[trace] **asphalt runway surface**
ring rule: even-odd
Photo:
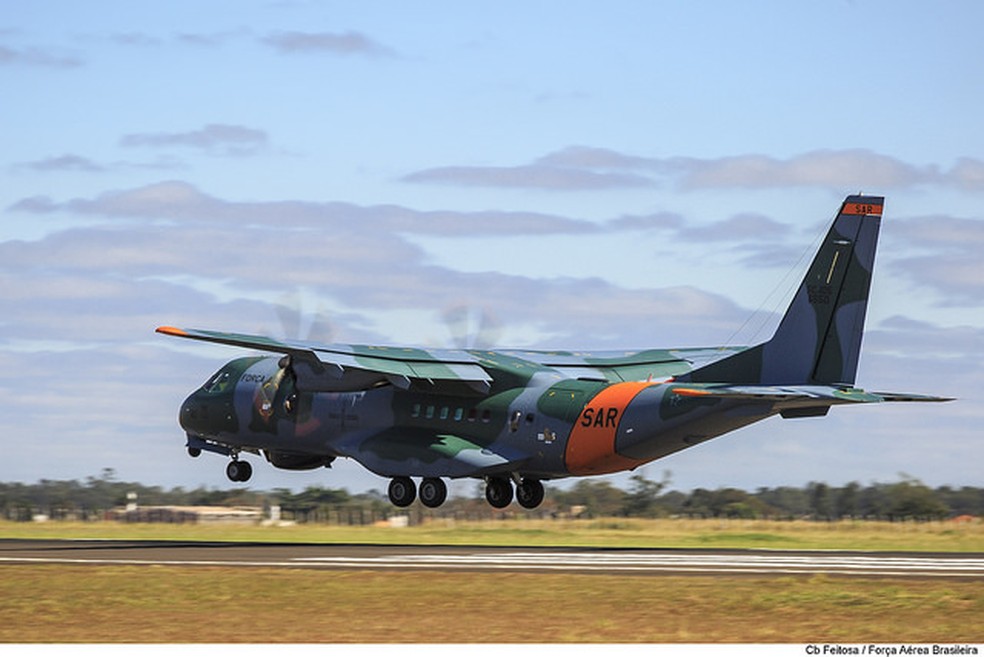
[[[824,574],[842,576],[984,579],[984,554],[757,550],[706,550],[483,547],[399,545],[247,543],[231,542],[68,540],[34,540],[0,539],[0,566],[26,564],[222,566],[309,569],[337,569],[427,571],[451,572],[460,571],[542,572],[642,576],[667,575],[737,575],[778,576]]]

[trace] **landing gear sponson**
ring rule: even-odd
[[[407,507],[419,497],[422,504],[430,508],[439,507],[447,499],[447,487],[442,479],[434,477],[426,477],[421,480],[419,488],[410,477],[398,476],[391,480],[388,489],[388,496],[392,504],[399,507]],[[505,476],[487,478],[485,496],[489,504],[496,508],[505,508],[514,500],[513,481]],[[544,486],[538,479],[523,478],[519,481],[515,488],[515,498],[521,506],[527,509],[533,509],[539,506],[544,498]]]

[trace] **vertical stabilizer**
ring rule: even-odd
[[[772,339],[767,342],[677,378],[697,382],[723,382],[739,384],[787,385],[854,385],[857,370],[877,241],[884,201],[884,197],[855,195],[846,198]]]

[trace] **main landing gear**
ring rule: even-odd
[[[442,479],[435,477],[424,477],[418,487],[410,477],[398,476],[391,480],[388,489],[388,496],[392,504],[399,507],[409,507],[419,497],[422,504],[430,508],[437,508],[447,500],[447,486]],[[501,509],[507,507],[514,499],[513,481],[507,477],[489,477],[486,481],[485,498],[491,506]],[[521,506],[527,509],[533,509],[539,506],[544,498],[544,488],[540,480],[524,478],[519,481],[515,488],[515,498]]]

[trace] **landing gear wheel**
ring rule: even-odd
[[[432,508],[438,507],[443,504],[447,497],[447,486],[441,478],[429,477],[422,480],[419,487],[419,496],[422,503],[426,506]]]
[[[252,477],[252,466],[246,461],[233,460],[227,465],[226,472],[228,478],[234,482],[246,482]]]
[[[533,509],[539,506],[543,502],[544,496],[544,488],[541,482],[535,479],[526,479],[524,478],[516,488],[516,496],[517,500],[521,506],[527,509]]]
[[[489,504],[494,507],[499,509],[507,507],[512,501],[513,497],[513,488],[510,480],[502,477],[492,477],[487,481],[486,490],[486,498]]]
[[[392,504],[399,507],[406,507],[413,503],[417,493],[415,484],[410,477],[394,477],[391,481],[388,488],[388,495]]]
[[[187,452],[191,457],[196,458],[201,455],[201,448],[195,447],[188,447]]]

